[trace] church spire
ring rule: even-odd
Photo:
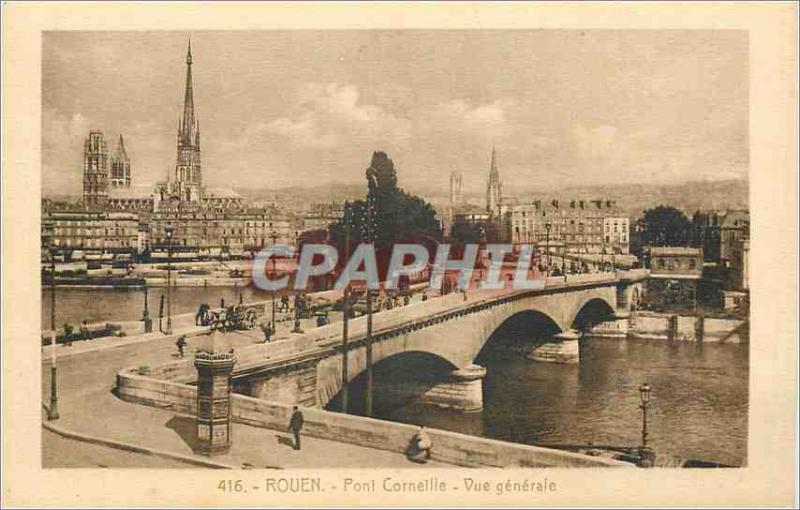
[[[180,131],[180,139],[183,144],[192,146],[195,142],[195,130],[196,126],[194,110],[193,95],[192,68],[191,40],[189,38],[186,61],[187,66],[183,116]]]
[[[493,141],[491,156],[490,173],[490,179],[495,179],[499,180],[499,173],[496,162],[496,154],[495,145]]]
[[[489,176],[487,184],[487,211],[491,214],[497,214],[497,209],[502,202],[502,187],[500,179],[499,172],[497,165],[495,145],[493,141]]]

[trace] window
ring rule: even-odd
[[[659,269],[663,269],[665,264],[663,258],[656,258],[657,266]]]
[[[689,263],[688,265],[690,270],[695,270],[696,268],[696,261],[693,257],[692,259],[689,259]]]

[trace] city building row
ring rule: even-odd
[[[342,206],[334,204],[313,204],[305,214],[292,215],[272,205],[247,204],[241,195],[230,189],[208,188],[203,181],[200,142],[200,124],[195,114],[192,71],[193,58],[189,42],[186,57],[186,77],[182,115],[177,124],[176,162],[166,179],[151,186],[136,186],[133,174],[133,163],[120,133],[115,153],[109,158],[108,143],[100,130],[91,130],[84,143],[83,196],[81,204],[60,204],[44,199],[42,210],[42,226],[43,244],[64,255],[88,250],[112,253],[146,254],[155,258],[162,256],[169,245],[180,256],[191,258],[227,254],[234,256],[257,250],[269,243],[295,244],[304,231],[327,229],[330,223],[341,216]],[[166,231],[168,225],[172,227],[172,238],[167,240]]]
[[[566,201],[552,200],[548,201],[536,200],[529,203],[511,203],[504,200],[496,150],[493,145],[491,153],[488,179],[486,185],[486,204],[484,209],[463,203],[463,176],[456,171],[450,174],[450,202],[446,217],[445,231],[449,232],[454,224],[465,223],[492,233],[491,241],[515,244],[536,244],[545,250],[568,253],[606,254],[628,254],[630,245],[630,220],[612,199],[596,199],[592,200],[578,199]]]

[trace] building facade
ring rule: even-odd
[[[74,208],[74,210],[52,210],[44,212],[42,220],[43,225],[47,225],[50,232],[48,241],[56,252],[68,253],[77,250],[93,250],[117,253],[131,253],[141,250],[139,242],[139,214],[128,212],[90,210],[80,208]]]
[[[743,210],[731,210],[727,211],[697,211],[692,217],[693,243],[698,246],[703,248],[704,255],[706,262],[712,262],[724,267],[730,262],[735,245],[740,241],[749,239],[749,230],[750,224],[749,211]]]
[[[647,282],[646,305],[655,309],[696,308],[699,300],[701,300],[699,285],[703,274],[703,252],[701,248],[685,247],[668,247],[645,247],[646,264],[650,271],[650,278]]]
[[[528,204],[506,205],[501,207],[503,227],[507,242],[518,244],[534,244],[551,251],[569,253],[610,253],[625,254],[629,253],[629,234],[630,222],[613,200],[574,200],[564,203],[558,200],[547,202],[537,200]]]

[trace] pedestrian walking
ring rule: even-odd
[[[421,299],[423,302],[428,300],[428,297],[427,292],[423,291]]]
[[[290,419],[289,430],[293,433],[294,439],[294,444],[293,446],[295,450],[300,450],[301,448],[300,432],[302,428],[304,422],[304,418],[302,412],[298,408],[298,406],[293,406],[293,412]]]
[[[186,337],[187,339],[186,335],[181,335],[176,342],[176,345],[178,349],[179,353],[179,357],[182,358],[184,357],[184,349],[187,344]]]
[[[272,335],[274,332],[271,323],[267,321],[263,321],[260,326],[262,331],[264,335],[264,343],[269,343]]]

